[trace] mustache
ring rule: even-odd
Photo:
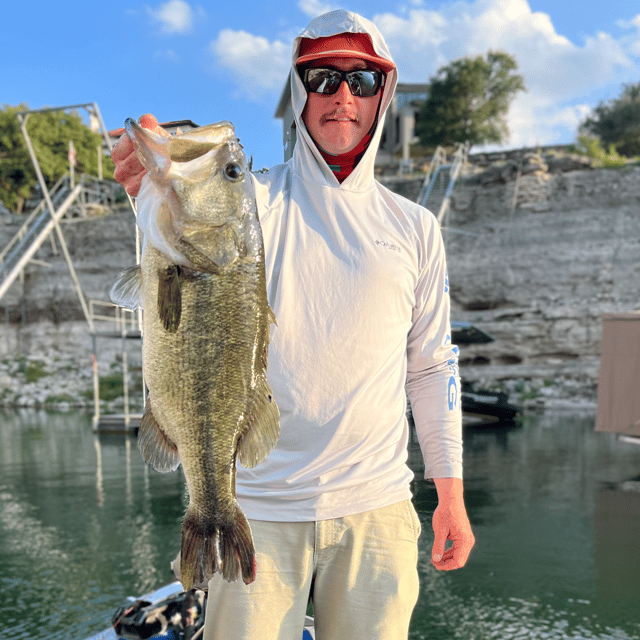
[[[329,113],[321,116],[321,122],[325,123],[330,120],[334,120],[338,118],[344,118],[346,117],[359,124],[359,119],[357,115],[348,109],[342,108],[340,107]]]

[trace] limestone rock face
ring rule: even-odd
[[[110,213],[93,217],[62,219],[61,228],[83,291],[86,298],[108,301],[110,288],[121,270],[135,264],[135,218],[130,208],[123,207]],[[35,255],[38,262],[30,263],[25,270],[23,282],[16,282],[0,301],[0,309],[11,322],[31,323],[45,319],[55,322],[82,320],[84,316],[64,257],[55,232],[44,243]],[[0,245],[3,249],[18,230],[24,219],[17,216],[10,216],[0,227]]]
[[[452,229],[445,233],[448,248],[449,272],[455,319],[477,322],[496,338],[495,342],[485,346],[465,347],[460,355],[463,370],[469,378],[478,380],[519,378],[531,381],[540,393],[573,380],[567,393],[571,398],[596,398],[603,314],[640,308],[640,167],[577,171],[523,175],[519,180],[490,185],[463,184],[454,195],[446,225]],[[473,364],[479,355],[484,357],[486,372]]]
[[[0,301],[0,406],[18,406],[93,407],[92,338],[58,240],[55,233],[39,248],[34,261],[25,267],[23,281],[16,281]],[[130,208],[122,208],[100,216],[63,220],[60,225],[85,298],[109,304],[109,291],[121,270],[136,263],[134,216]],[[96,365],[103,376],[116,376],[122,372],[122,340],[102,340],[98,344],[100,357]],[[5,248],[23,223],[24,218],[5,214],[0,227],[0,245]],[[128,346],[130,379],[139,378],[139,341]]]
[[[513,393],[513,399],[532,406],[565,403],[595,405],[603,314],[640,309],[640,166],[621,169],[584,169],[577,159],[523,158],[520,173],[491,166],[457,183],[443,224],[453,308],[452,319],[473,322],[496,339],[485,345],[461,345],[460,360],[462,377],[484,387],[505,388]],[[89,363],[91,342],[73,284],[59,247],[46,242],[37,254],[37,259],[50,265],[32,264],[27,268],[23,284],[16,283],[0,303],[0,359],[21,354],[28,357],[65,355]],[[106,215],[62,222],[62,229],[86,298],[109,301],[109,291],[120,270],[135,264],[135,221],[130,208],[123,208]],[[423,180],[390,177],[382,179],[389,188],[415,201]],[[4,247],[16,231],[21,220],[5,213],[0,228],[0,244]]]
[[[447,252],[454,320],[472,321],[496,339],[485,345],[461,345],[460,357],[462,377],[481,386],[504,387],[531,404],[552,404],[551,399],[561,398],[567,403],[595,403],[597,387],[603,314],[640,309],[640,167],[630,166],[623,169],[583,169],[578,159],[547,159],[534,170],[518,174],[495,166],[457,182],[443,226]],[[420,181],[390,179],[387,186],[414,200],[420,187]]]

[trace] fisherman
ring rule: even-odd
[[[450,307],[444,248],[436,220],[427,210],[389,191],[374,179],[374,161],[382,133],[384,116],[396,88],[397,70],[382,36],[369,20],[341,9],[316,17],[294,41],[290,90],[298,138],[290,161],[253,177],[264,240],[268,298],[278,322],[271,327],[268,380],[280,410],[280,439],[267,459],[251,470],[237,466],[237,498],[251,523],[257,555],[257,579],[249,585],[225,582],[217,573],[210,581],[204,640],[300,640],[308,601],[312,598],[317,640],[374,639],[407,639],[411,614],[418,597],[417,557],[420,522],[410,500],[413,474],[407,465],[408,426],[404,405],[408,394],[425,465],[425,478],[434,480],[439,500],[431,521],[435,536],[430,560],[437,570],[453,570],[465,565],[474,541],[463,499],[461,418],[456,347],[451,344]],[[116,179],[136,197],[145,173],[126,134],[113,149]],[[142,126],[162,132],[153,115],[140,118]]]

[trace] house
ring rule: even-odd
[[[387,111],[381,141],[376,160],[377,164],[388,164],[401,159],[408,161],[410,156],[408,148],[417,141],[415,134],[415,122],[420,108],[427,96],[427,84],[398,83],[394,97]],[[284,161],[288,160],[291,156],[296,140],[296,129],[291,102],[290,75],[283,89],[274,117],[283,120],[283,135]]]

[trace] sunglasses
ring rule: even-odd
[[[308,68],[304,71],[303,82],[308,92],[331,95],[337,92],[343,80],[345,79],[352,95],[362,97],[368,97],[376,95],[380,89],[384,85],[385,75],[380,71],[365,69],[345,72],[329,68]]]

